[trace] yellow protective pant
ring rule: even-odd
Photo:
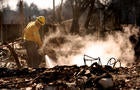
[[[38,46],[35,42],[31,41],[26,41],[25,39],[23,46],[24,44],[24,46],[27,51],[27,60],[26,60],[28,67],[34,68],[38,68],[40,63],[41,63],[42,59],[42,57],[38,52]]]

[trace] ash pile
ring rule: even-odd
[[[113,67],[109,65],[100,65],[100,64],[96,62],[89,66],[85,65],[81,66],[73,65],[69,66],[63,65],[65,66],[56,66],[52,68],[30,68],[16,69],[0,68],[0,88],[3,89],[35,89],[58,90],[91,90],[95,89],[96,90],[100,89],[102,90],[107,89],[112,90],[136,89],[140,89],[140,71],[139,67],[134,64],[132,67]]]

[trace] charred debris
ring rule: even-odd
[[[139,90],[140,88],[140,65],[135,63],[130,67],[122,67],[120,61],[113,58],[108,61],[107,65],[102,65],[101,61],[100,63],[100,58],[93,58],[89,56],[87,56],[91,59],[86,59],[84,58],[85,65],[81,66],[74,65],[70,66],[64,65],[66,66],[56,66],[52,68],[22,68],[18,69],[0,68],[0,89],[36,89],[59,90],[90,90],[99,89],[104,90],[108,89],[113,90],[123,90],[134,89]],[[121,25],[123,24],[127,24],[127,25],[131,24],[138,25],[138,27],[140,23],[139,0],[134,1],[132,0],[115,0],[111,3],[106,4],[108,5],[102,5],[99,1],[101,0],[70,0],[72,1],[67,0],[67,2],[69,2],[73,8],[72,9],[73,18],[71,23],[70,21],[71,26],[70,31],[69,29],[68,33],[80,33],[80,28],[79,24],[80,18],[86,10],[87,16],[83,26],[86,28],[84,32],[87,34],[96,32],[97,31],[103,34],[107,32],[112,32],[112,30],[121,30]],[[24,26],[24,22],[20,22],[20,24],[3,24],[3,19],[5,16],[2,11],[0,13],[1,37],[2,41],[10,41],[16,38],[20,38],[21,31],[20,31],[23,27]],[[131,36],[130,41],[135,44],[136,42],[135,53],[139,61],[139,44],[140,40],[138,37],[138,44],[136,38],[135,40],[135,36]],[[20,17],[22,17],[18,20],[22,20],[24,19],[23,12],[22,3],[20,3],[21,8],[20,9]],[[86,65],[86,61],[91,61],[92,63],[89,67]],[[46,27],[51,27],[51,25],[44,25],[46,26],[44,31],[48,31]],[[116,67],[117,63],[119,63],[120,67]],[[93,61],[93,59],[98,61],[99,62],[92,62]],[[114,63],[111,63],[112,60],[114,60]],[[6,34],[11,33],[10,36]],[[43,32],[44,36],[45,32]],[[88,55],[84,55],[84,57],[86,56]],[[12,31],[15,30],[15,32]],[[70,10],[65,10],[68,11]]]
[[[0,88],[3,89],[12,89],[10,88],[19,89],[28,89],[26,88],[34,89],[38,89],[57,90],[88,90],[96,90],[100,89],[102,90],[107,89],[112,90],[118,90],[123,89],[121,90],[130,89],[136,89],[136,90],[140,89],[140,70],[137,64],[136,66],[135,64],[130,67],[121,67],[123,66],[116,67],[115,64],[120,61],[117,61],[117,59],[114,63],[110,63],[109,64],[110,60],[114,60],[116,59],[111,59],[108,61],[108,65],[102,65],[102,64],[98,62],[94,62],[89,66],[85,64],[86,65],[81,66],[73,65],[69,66],[65,65],[61,66],[56,66],[52,68],[28,68],[16,69],[0,68]],[[96,60],[100,61],[99,58],[93,60],[93,57],[91,60],[96,61]],[[85,62],[90,60],[84,59]]]

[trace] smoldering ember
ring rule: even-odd
[[[0,0],[0,68],[0,89],[5,89],[38,90],[42,89],[49,90],[132,90],[140,90],[140,0],[43,0]]]

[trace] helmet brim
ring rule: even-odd
[[[41,25],[44,25],[46,23],[43,23],[37,19],[36,21]]]

